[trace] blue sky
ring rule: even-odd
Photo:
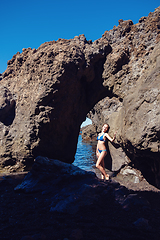
[[[126,20],[131,19],[135,25],[142,16],[148,16],[149,12],[153,12],[160,4],[160,0],[140,0],[128,1],[120,0],[122,1],[113,0],[115,1],[99,0],[55,0],[29,0],[25,1],[19,0],[0,0],[0,73],[3,73],[7,67],[7,61],[13,57],[17,52],[22,52],[22,48],[38,48],[43,43],[48,41],[57,40],[59,38],[70,39],[77,35],[84,34],[88,40],[92,40],[93,41],[101,37],[106,30],[111,30],[114,26],[118,26],[118,20],[121,19]]]
[[[92,124],[92,122],[89,118],[85,118],[87,119],[81,124],[81,127],[83,127],[87,125]]]

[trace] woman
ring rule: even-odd
[[[113,138],[111,138],[107,132],[109,128],[109,125],[108,124],[104,124],[102,128],[102,132],[98,135],[97,139],[98,141],[97,145],[96,154],[98,159],[96,163],[96,167],[100,170],[102,175],[102,179],[110,180],[109,179],[109,175],[105,172],[105,168],[104,159],[107,154],[107,150],[106,148],[105,141],[108,140],[112,142],[115,140],[116,134],[117,133],[115,133]]]

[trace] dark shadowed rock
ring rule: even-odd
[[[13,121],[15,116],[15,100],[14,100],[12,95],[11,93],[6,87],[0,86],[0,94],[1,92],[0,101],[0,120],[3,124],[7,126],[11,124],[12,124]]]
[[[138,191],[129,190],[112,180],[105,182],[97,179],[93,173],[80,174],[81,170],[77,168],[72,168],[71,164],[64,163],[45,158],[37,157],[34,167],[24,180],[24,173],[11,173],[0,176],[1,204],[1,238],[4,239],[62,239],[96,239],[105,240],[107,235],[111,239],[143,239],[147,240],[154,239],[159,239],[160,234],[159,223],[160,223],[159,212],[160,191],[152,186],[141,185]],[[12,190],[19,184],[23,187],[16,191]],[[29,192],[25,191],[25,185]],[[133,185],[128,187],[132,189]]]
[[[30,172],[26,176],[21,184],[13,189],[17,192],[31,193],[38,192],[46,196],[46,204],[49,204],[51,212],[67,213],[71,214],[75,214],[82,208],[86,206],[94,206],[99,203],[105,198],[113,198],[116,203],[126,210],[128,210],[135,206],[138,207],[142,207],[149,206],[145,199],[140,198],[137,194],[130,194],[129,190],[122,186],[118,183],[113,181],[105,181],[98,179],[94,173],[85,171],[71,164],[65,163],[58,160],[54,160],[38,156],[36,159]]]
[[[101,194],[104,195],[103,190],[107,195],[107,187],[111,184],[106,182],[100,181],[93,172],[88,172],[81,169],[71,164],[65,163],[58,160],[54,160],[42,157],[37,157],[30,172],[27,175],[22,183],[15,188],[15,191],[20,192],[31,193],[36,192],[40,192],[47,197],[48,193],[50,196],[50,212],[57,212],[74,214],[79,211],[80,207],[94,205],[99,199]],[[117,183],[111,186],[112,191],[114,190],[115,186],[119,186],[119,184]]]

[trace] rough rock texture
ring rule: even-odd
[[[64,213],[74,214],[78,212],[83,207],[97,204],[100,199],[103,199],[103,197],[109,195],[113,197],[115,202],[125,208],[131,208],[131,204],[137,205],[141,204],[144,208],[150,205],[145,201],[140,198],[135,194],[132,195],[130,191],[126,188],[115,181],[107,181],[101,180],[96,177],[96,174],[90,171],[85,171],[71,164],[65,163],[58,160],[50,159],[44,157],[38,156],[35,161],[31,170],[24,179],[21,184],[17,185],[14,189],[16,192],[21,193],[19,192],[28,193],[41,192],[42,195],[51,195],[49,204],[51,212],[55,212]]]
[[[107,57],[104,67],[103,77],[104,79],[104,86],[113,90],[115,97],[111,99],[107,97],[96,104],[96,105],[88,115],[91,119],[96,129],[97,133],[101,130],[103,123],[108,122],[110,126],[110,132],[111,136],[117,129],[117,142],[119,147],[117,149],[110,146],[110,153],[116,156],[112,156],[113,162],[113,166],[112,170],[117,170],[124,165],[128,164],[139,168],[147,179],[154,184],[160,187],[160,174],[159,170],[160,158],[159,150],[160,146],[160,103],[159,99],[160,93],[160,44],[158,34],[160,26],[160,22],[159,8],[154,13],[150,13],[148,18],[141,18],[138,24],[132,25],[131,21],[126,22],[120,21],[118,27],[109,32],[106,32],[103,37],[107,38],[112,47],[112,51]],[[119,35],[125,26],[128,30],[120,39]],[[117,156],[121,152],[126,155],[126,157],[122,156],[117,158]],[[118,36],[116,42],[115,40],[114,35]]]
[[[105,96],[106,89],[102,85],[102,74],[103,66],[106,56],[111,50],[108,41],[102,40],[92,43],[91,41],[87,42],[85,37],[82,35],[71,40],[59,40],[43,44],[37,49],[23,49],[22,54],[18,53],[9,61],[7,70],[2,74],[1,87],[4,93],[1,97],[0,133],[1,145],[0,151],[1,157],[1,168],[11,171],[24,169],[30,167],[35,156],[41,155],[59,159],[65,162],[73,162],[81,123],[85,118],[87,113],[102,96]]]
[[[83,141],[95,141],[97,138],[97,133],[95,128],[93,124],[90,124],[82,128],[81,129],[81,133]]]
[[[26,176],[26,173],[8,173],[4,176],[0,175],[1,215],[0,219],[1,239],[10,240],[24,240],[28,239],[33,240],[67,239],[74,240],[82,239],[86,240],[91,239],[95,240],[116,239],[148,240],[152,239],[159,240],[160,234],[159,223],[160,225],[160,208],[159,204],[160,198],[160,191],[151,185],[145,186],[139,185],[141,191],[133,191],[131,187],[128,189],[114,180],[104,181],[97,178],[93,172],[87,172],[67,163],[39,156],[36,159],[30,172]]]
[[[2,104],[0,108],[2,111],[0,116],[1,162],[1,168],[9,171],[22,170],[31,165],[35,156],[40,155],[58,159],[67,162],[73,162],[77,143],[80,126],[86,115],[100,99],[108,104],[107,108],[107,112],[96,106],[92,111],[92,119],[98,133],[103,121],[108,120],[112,131],[118,130],[117,139],[118,148],[120,146],[132,162],[138,163],[139,167],[145,166],[145,172],[149,177],[152,168],[153,174],[152,181],[155,175],[155,185],[160,186],[159,157],[160,159],[159,148],[160,132],[159,105],[160,101],[159,97],[160,87],[159,83],[160,75],[160,47],[159,43],[160,35],[160,8],[157,8],[154,13],[150,13],[148,17],[142,17],[137,24],[133,25],[131,20],[126,21],[120,20],[118,27],[114,27],[111,31],[105,32],[102,38],[93,42],[87,41],[83,35],[70,40],[59,39],[56,43],[55,41],[42,44],[38,49],[23,49],[23,53],[17,53],[8,63],[7,69],[2,75],[1,86],[5,94],[1,97]]]

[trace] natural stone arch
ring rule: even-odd
[[[17,53],[8,63],[7,69],[1,76],[1,85],[10,93],[7,105],[3,112],[9,111],[9,106],[14,106],[14,114],[12,120],[9,124],[4,124],[7,116],[1,116],[0,128],[1,152],[1,168],[9,171],[22,170],[31,166],[35,157],[41,155],[59,159],[66,162],[73,162],[77,143],[80,125],[84,120],[86,115],[94,106],[99,101],[107,96],[111,98],[115,97],[118,101],[122,103],[122,108],[111,115],[109,119],[112,131],[118,130],[117,141],[120,146],[134,158],[141,157],[144,153],[148,155],[148,148],[150,153],[149,158],[153,165],[159,166],[159,147],[160,137],[159,114],[157,106],[159,106],[159,53],[160,49],[159,44],[159,16],[160,8],[157,8],[154,13],[150,13],[148,18],[141,18],[138,24],[133,25],[132,20],[124,21],[119,21],[119,26],[108,32],[105,32],[102,38],[92,43],[92,41],[87,41],[83,34],[70,40],[59,39],[56,43],[55,41],[42,44],[38,49],[23,49],[23,53]],[[156,177],[156,184],[159,184],[159,172],[158,167],[154,167],[153,172]],[[154,116],[154,120],[148,124],[151,117]],[[145,125],[141,129],[142,118]],[[1,102],[3,103],[5,97],[1,96]],[[137,132],[136,138],[133,137],[136,130]],[[139,125],[134,125],[136,120]]]
[[[33,49],[23,49],[23,53],[17,53],[8,63],[8,68],[3,74],[3,79],[1,82],[7,90],[9,89],[16,103],[16,111],[15,118],[12,124],[7,127],[1,122],[1,137],[2,141],[1,156],[1,166],[8,170],[22,169],[30,166],[36,156],[40,155],[58,159],[63,161],[72,163],[74,159],[80,126],[89,110],[93,107],[95,103],[105,96],[109,91],[102,86],[103,81],[102,77],[103,67],[107,54],[112,51],[108,41],[101,40],[94,42],[87,42],[85,37],[82,35],[71,40],[60,40],[43,44],[37,50]],[[12,166],[7,165],[11,158],[13,162]],[[8,140],[10,137],[10,143]]]

